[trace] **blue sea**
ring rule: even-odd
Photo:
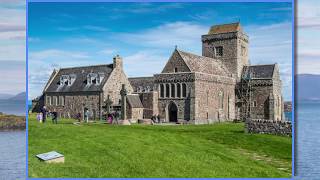
[[[25,107],[26,102],[21,100],[1,100],[0,98],[0,112],[2,112],[6,114],[23,115],[27,114],[26,113],[26,105]]]
[[[26,175],[26,135],[26,131],[0,131],[0,180],[19,180],[25,179]],[[21,115],[25,115],[26,110],[25,109],[25,101],[1,100],[0,101],[0,112],[7,114]]]
[[[0,180],[21,180],[25,179],[26,175],[26,136],[25,131],[21,131],[1,132],[0,130]]]
[[[296,155],[295,172],[298,180],[299,179],[316,180],[320,179],[320,101],[303,101],[298,103],[296,107],[297,117],[295,120],[296,122],[296,140],[295,147]]]

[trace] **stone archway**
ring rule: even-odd
[[[178,109],[175,103],[174,102],[170,102],[170,104],[168,106],[168,116],[169,122],[177,122],[177,118],[178,120],[177,115]]]

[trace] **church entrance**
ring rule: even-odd
[[[171,102],[170,103],[168,106],[168,110],[169,122],[177,122],[177,111],[178,109],[175,103]]]

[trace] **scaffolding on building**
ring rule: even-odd
[[[239,119],[243,121],[244,121],[249,118],[251,118],[251,114],[252,98],[252,83],[251,83],[253,76],[253,74],[249,67],[246,67],[238,85],[237,91],[238,99],[239,104],[240,102],[240,106]]]

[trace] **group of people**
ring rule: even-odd
[[[37,114],[37,120],[41,123],[45,123],[46,121],[47,116],[50,115],[52,119],[52,123],[57,124],[58,115],[56,111],[48,111],[46,107],[44,105],[43,108],[42,107],[40,113]]]
[[[108,113],[107,116],[107,123],[112,124],[118,124],[118,119],[120,115],[118,112],[119,111],[114,111],[116,112]]]
[[[159,113],[158,115],[153,115],[151,118],[152,122],[155,123],[160,123],[161,122]]]

